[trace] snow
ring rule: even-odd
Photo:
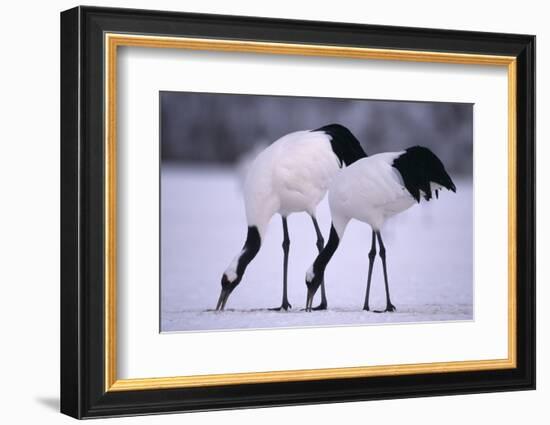
[[[366,312],[362,310],[365,294],[371,231],[368,225],[354,221],[350,223],[343,239],[326,272],[326,285],[329,311],[307,313],[302,311],[306,298],[305,274],[317,254],[315,232],[310,217],[303,213],[291,215],[288,220],[291,241],[289,262],[288,287],[289,300],[293,307],[289,312],[273,312],[267,308],[280,306],[282,294],[282,227],[279,215],[273,218],[266,233],[260,252],[250,265],[241,283],[231,295],[224,312],[212,311],[218,299],[222,273],[240,251],[246,235],[246,224],[238,173],[230,168],[214,167],[168,166],[163,163],[161,177],[161,328],[162,332],[324,326],[361,325],[390,323],[456,321],[473,320],[473,193],[471,179],[455,179],[458,193],[442,192],[438,200],[417,205],[388,221],[382,231],[387,253],[390,294],[397,311],[393,313]],[[386,305],[381,263],[378,257],[374,267],[370,301],[371,309],[383,309]],[[330,224],[328,204],[325,198],[318,208],[318,220],[326,241]]]

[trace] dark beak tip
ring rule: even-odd
[[[226,289],[222,287],[218,301],[216,307],[216,311],[223,311],[225,306],[226,301],[227,303],[228,294]]]

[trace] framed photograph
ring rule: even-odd
[[[535,389],[535,36],[119,9],[79,7],[61,13],[61,257],[61,412],[79,418]]]

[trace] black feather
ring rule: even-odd
[[[418,203],[420,202],[421,190],[425,199],[429,201],[432,197],[430,182],[436,183],[449,190],[456,192],[456,187],[441,161],[431,150],[425,147],[415,146],[407,149],[404,153],[394,160],[392,165],[398,170],[402,177],[405,187]]]
[[[360,143],[350,130],[339,124],[330,124],[311,131],[319,131],[325,133],[331,137],[331,146],[333,151],[342,164],[343,163],[348,166],[358,160],[367,156]]]

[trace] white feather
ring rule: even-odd
[[[239,254],[239,255],[235,256],[231,263],[227,268],[224,273],[229,281],[232,282],[238,277],[237,272],[239,258],[243,255],[244,251],[243,249]]]
[[[375,230],[379,230],[386,219],[407,209],[416,203],[414,199],[404,186],[400,173],[392,165],[394,160],[404,152],[390,152],[375,155],[359,160],[343,170],[334,179],[330,185],[329,200],[334,226],[341,239],[347,224],[352,218],[369,224]]]
[[[314,265],[310,266],[306,273],[306,281],[311,282],[313,279],[315,275],[313,270],[313,266]]]
[[[322,132],[298,131],[284,136],[273,143],[258,155],[249,169],[244,186],[245,206],[248,224],[257,226],[262,236],[272,216],[277,213],[286,216],[296,212],[306,212],[314,217],[316,208],[325,195],[332,179],[339,169],[339,162],[331,147],[329,136]]]

